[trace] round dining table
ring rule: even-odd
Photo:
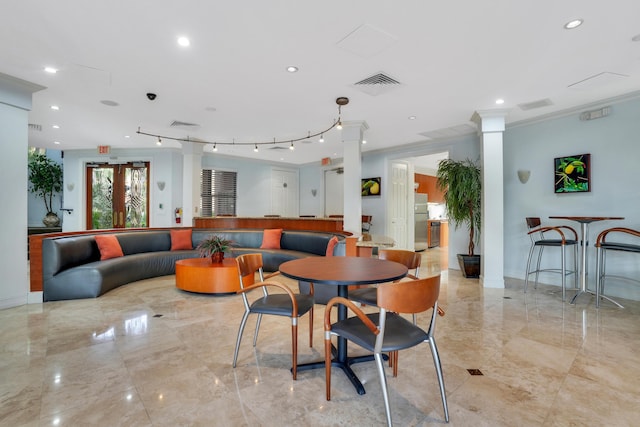
[[[581,225],[581,248],[580,289],[571,300],[569,304],[574,304],[579,296],[586,293],[595,294],[595,293],[588,290],[586,277],[587,273],[587,255],[589,224],[596,221],[615,220],[624,220],[624,217],[614,217],[592,216],[549,216],[550,219],[561,219],[579,222]]]
[[[281,274],[292,279],[314,283],[336,286],[338,296],[348,298],[348,285],[361,285],[383,283],[400,279],[407,275],[408,271],[407,267],[395,262],[373,258],[336,256],[334,257],[309,257],[282,263],[279,268]],[[372,360],[374,356],[348,357],[347,352],[347,339],[338,336],[337,343],[337,349],[332,362],[332,366],[339,368],[345,373],[360,395],[365,394],[365,390],[361,382],[351,368],[350,364]],[[298,365],[298,372],[311,369],[324,368],[326,364],[322,361]],[[338,308],[338,320],[343,320],[347,318],[347,307],[340,304]]]

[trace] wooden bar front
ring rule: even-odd
[[[315,231],[334,232],[342,233],[347,235],[352,233],[343,232],[343,218],[296,218],[274,217],[221,217],[197,217],[193,219],[194,228],[238,229],[274,229],[281,228],[285,230]]]

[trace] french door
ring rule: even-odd
[[[148,227],[149,195],[148,187],[149,177],[149,162],[136,162],[123,164],[88,164],[86,172],[87,184],[86,229],[141,228]]]

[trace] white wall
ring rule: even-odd
[[[524,278],[528,251],[530,243],[525,223],[525,216],[539,216],[545,224],[559,224],[564,222],[548,219],[552,215],[615,216],[625,216],[625,221],[606,221],[592,223],[590,227],[588,263],[590,275],[589,280],[593,282],[595,263],[595,252],[593,246],[598,233],[603,229],[620,226],[640,229],[640,217],[638,213],[640,190],[637,173],[640,156],[640,99],[612,104],[610,116],[590,121],[579,121],[579,112],[538,123],[507,128],[504,141],[505,255],[505,275],[509,277]],[[554,195],[554,157],[591,153],[591,192]],[[615,266],[638,277],[640,273],[640,259],[636,256],[621,256],[613,253],[608,260],[619,259],[623,262],[608,264],[610,272]],[[640,299],[640,286],[624,285],[611,281],[606,285],[608,294]],[[527,169],[531,171],[530,180],[525,184],[520,183],[517,177],[517,169]],[[541,278],[542,282],[557,284],[560,279],[555,275]],[[566,223],[579,230],[579,223]],[[553,253],[550,258],[558,259]]]

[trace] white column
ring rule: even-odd
[[[0,242],[0,269],[2,273],[2,279],[0,283],[0,309],[26,304],[28,302],[42,302],[42,292],[31,293],[28,278],[27,242],[28,209],[27,205],[28,193],[28,113],[32,106],[32,93],[46,88],[41,86],[0,73],[0,144],[2,151],[0,158],[0,182],[2,186],[0,193],[0,234],[2,238]]]
[[[504,288],[504,229],[503,225],[504,207],[503,174],[503,136],[507,111],[502,109],[476,111],[470,120],[477,122],[480,133],[481,145],[482,201],[482,220],[480,245],[481,261],[481,272],[480,281],[484,287],[499,288]]]
[[[193,226],[193,218],[200,216],[199,208],[200,198],[200,175],[202,167],[202,159],[204,144],[189,142],[181,142],[182,146],[183,156],[182,205],[183,212],[181,225],[185,227],[189,227]]]
[[[343,148],[344,170],[344,230],[358,235],[361,234],[361,216],[362,212],[361,199],[361,179],[362,175],[361,156],[361,145],[363,138],[364,132],[369,128],[365,121],[352,121],[350,122],[343,122],[342,136]]]

